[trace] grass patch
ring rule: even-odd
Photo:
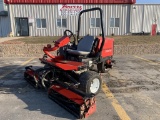
[[[115,45],[120,45],[118,44],[126,45],[130,45],[145,44],[160,44],[160,36],[116,36],[112,37],[115,39]]]
[[[115,39],[115,45],[130,45],[145,44],[160,44],[160,36],[108,36],[111,37]],[[16,40],[12,40],[12,42],[16,41],[20,41],[25,43],[26,44],[43,44],[52,43],[60,38],[59,36],[53,36],[55,37],[51,36],[53,37],[27,37],[20,39]],[[73,38],[72,39],[73,41]]]
[[[48,43],[53,43],[53,41],[55,41],[59,39],[61,37],[57,36],[52,37],[54,36],[50,37],[26,37],[21,39],[15,40],[18,41],[25,42],[27,44],[42,44],[45,43],[43,44]]]

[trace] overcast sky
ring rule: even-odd
[[[143,4],[147,3],[145,4],[160,4],[160,0],[136,0],[136,3],[138,4],[142,3]]]

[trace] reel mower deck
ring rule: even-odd
[[[86,94],[83,92],[79,90],[73,86],[71,86],[59,81],[53,81],[51,87],[49,87],[47,91],[48,93],[48,97],[70,112],[71,113],[76,117],[79,119],[85,118],[88,117],[96,111],[96,106],[95,95],[93,94]],[[24,74],[26,80],[32,85],[37,88],[43,88],[47,86],[43,86],[41,82],[41,77],[39,77],[38,72],[39,71],[44,71],[48,68],[44,69],[38,69],[37,71],[32,69],[30,65],[29,67],[26,67],[26,70]]]
[[[80,119],[85,118],[89,116],[95,112],[96,110],[96,104],[95,97],[93,94],[92,96],[86,95],[77,90],[76,89],[67,87],[67,88],[62,87],[62,85],[57,85],[59,84],[55,85],[54,85],[50,88],[48,93],[49,97],[50,98],[57,103],[66,109],[70,112],[76,117]]]

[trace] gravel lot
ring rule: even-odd
[[[100,92],[96,98],[97,100],[97,109],[96,113],[86,119],[89,120],[120,120],[128,116],[129,119],[136,120],[159,120],[160,116],[160,80],[160,55],[155,55],[129,56],[116,56],[113,58],[117,61],[113,68],[114,69],[109,70],[109,73],[101,74],[105,85],[110,89],[111,93],[109,94],[104,92],[104,90]],[[58,105],[48,98],[46,92],[40,90],[36,90],[23,79],[24,66],[24,62],[31,58],[0,58],[0,114],[0,120],[47,120],[51,120],[58,119],[56,120],[76,119],[76,118]],[[42,66],[38,60],[38,57],[33,60],[26,65],[33,65],[36,67]],[[121,114],[123,108],[126,113],[127,114]],[[114,96],[108,96],[112,94]],[[122,108],[120,110],[119,106]]]

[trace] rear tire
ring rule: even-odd
[[[96,94],[94,95],[98,94],[101,88],[102,80],[99,75],[100,74],[95,73],[97,72],[92,71],[88,71],[86,72],[85,72],[81,74],[79,79],[80,85],[79,86],[80,90],[81,90],[87,94]]]

